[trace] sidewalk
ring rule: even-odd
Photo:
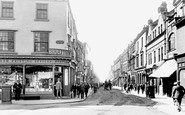
[[[77,98],[63,98],[59,99],[61,98],[57,99],[48,99],[34,100],[22,100],[18,101],[12,100],[12,104],[2,104],[1,102],[0,106],[0,110],[2,106],[9,105],[40,105],[49,104],[53,104],[68,103],[72,103],[84,101],[86,98],[86,97],[83,99],[79,98],[75,97]],[[93,90],[91,89],[89,89],[88,96],[92,94],[93,92]]]
[[[155,98],[151,98],[151,100],[155,101],[158,103],[154,106],[153,107],[153,108],[159,111],[166,113],[170,115],[185,115],[185,99],[182,100],[182,104],[181,105],[182,111],[180,112],[177,111],[177,107],[175,106],[174,106],[172,98],[166,96],[156,95],[155,93]],[[146,97],[146,96],[145,92],[144,94],[140,93],[139,94],[135,91],[130,92],[132,93],[128,93],[131,94],[142,97]],[[120,87],[119,87],[115,86],[113,88],[122,90],[121,89]]]

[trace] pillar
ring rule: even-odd
[[[54,88],[55,82],[55,65],[53,65],[52,68],[52,72],[53,80],[53,84],[52,82],[53,86],[52,84],[53,90],[53,96],[55,92],[54,93],[55,89],[54,90],[55,86]]]
[[[26,83],[26,79],[25,72],[26,65],[23,65],[23,85],[22,83],[23,94],[25,94]]]

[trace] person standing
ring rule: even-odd
[[[15,95],[15,100],[17,100],[15,101],[20,100],[20,96],[22,89],[22,85],[19,80],[18,81],[14,83],[13,87]]]
[[[85,86],[85,95],[87,98],[88,91],[90,87],[88,83],[86,83]]]
[[[81,99],[85,98],[84,97],[85,86],[84,83],[81,83],[80,87]]]
[[[60,78],[58,78],[58,81],[56,82],[56,96],[57,96],[57,99],[60,96],[60,98],[62,97],[62,91],[61,91],[62,90],[62,86],[60,81]],[[59,95],[60,94],[60,95]]]
[[[183,86],[181,86],[179,80],[177,83],[177,86],[175,86],[173,92],[172,91],[172,96],[173,96],[177,104],[177,109],[180,113],[181,109],[181,102],[183,97],[185,93],[185,90]]]

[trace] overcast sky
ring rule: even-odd
[[[69,0],[71,5],[72,13],[76,23],[78,34],[78,39],[83,42],[87,42],[90,48],[90,52],[88,54],[88,59],[92,61],[94,68],[96,74],[97,74],[101,81],[104,81],[109,76],[109,72],[114,61],[132,41],[147,23],[148,19],[157,20],[159,15],[158,12],[158,8],[163,1],[166,1],[168,10],[169,11],[173,9],[172,2],[173,4],[173,0],[73,0]]]

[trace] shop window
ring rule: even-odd
[[[34,32],[34,52],[48,52],[48,48],[49,50],[48,46],[49,42],[48,44],[49,40],[49,32]]]
[[[47,72],[41,71],[43,72],[36,72],[32,74],[26,74],[26,94],[35,94],[33,93],[39,94],[37,93],[45,94],[52,93],[53,89],[52,91],[53,77],[52,72]]]
[[[14,31],[0,31],[0,51],[9,51],[13,52],[14,50]]]
[[[13,2],[2,2],[2,18],[13,18]]]

